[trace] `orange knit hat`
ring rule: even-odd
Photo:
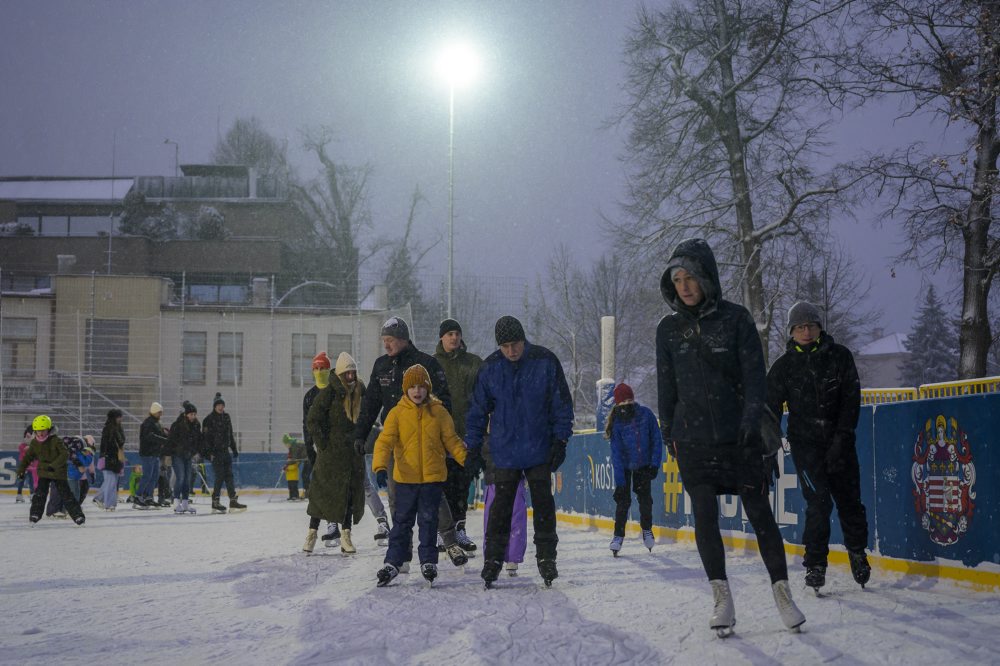
[[[312,360],[312,370],[327,369],[331,369],[331,362],[326,352],[321,350]]]
[[[429,393],[432,389],[432,385],[430,377],[426,369],[421,364],[416,364],[407,369],[404,374],[402,386],[405,394],[411,388],[415,386],[424,385],[427,389]]]

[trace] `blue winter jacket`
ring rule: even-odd
[[[481,448],[486,432],[490,434],[490,451],[494,466],[503,469],[526,469],[549,462],[552,440],[568,440],[571,435],[574,416],[571,395],[560,362],[550,350],[526,342],[524,353],[517,362],[509,362],[499,349],[485,359],[478,373],[467,413],[465,442],[469,449]]]
[[[81,452],[72,455],[69,460],[67,467],[67,476],[68,480],[80,480],[87,474],[86,470],[89,466],[94,461],[94,457]],[[78,468],[78,466],[85,468],[85,472],[81,473]]]
[[[643,405],[636,405],[635,417],[626,421],[618,416],[612,424],[610,447],[616,487],[624,485],[626,471],[648,466],[660,467],[662,459],[663,441],[658,423],[652,411]]]

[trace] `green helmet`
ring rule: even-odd
[[[35,417],[32,423],[32,429],[35,431],[50,430],[52,427],[52,422],[49,416],[45,415],[40,415]]]

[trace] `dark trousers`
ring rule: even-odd
[[[469,477],[463,466],[453,459],[449,458],[446,461],[448,474],[443,491],[454,522],[465,521],[467,516],[468,502]]]
[[[844,538],[845,547],[850,551],[862,551],[867,547],[868,537],[866,510],[860,499],[860,471],[855,446],[845,446],[843,453],[843,469],[830,475],[826,469],[826,446],[809,443],[791,443],[791,451],[806,504],[806,514],[802,540],[805,550],[803,566],[827,566],[831,528],[831,515],[835,503]]]
[[[232,500],[236,498],[235,486],[232,468],[232,459],[228,453],[213,455],[212,462],[213,472],[215,476],[213,494],[213,499],[219,499],[223,482],[226,486],[229,498]]]
[[[695,535],[697,548],[709,580],[726,580],[724,547],[719,525],[719,505],[716,485],[704,484],[685,488],[692,500],[695,523]],[[759,549],[772,583],[788,578],[783,540],[773,515],[768,495],[754,491],[740,494],[741,502],[756,535]]]
[[[300,476],[302,488],[307,491],[308,491],[313,468],[312,462],[311,464],[308,457],[302,465],[301,475]]]
[[[613,495],[616,505],[614,535],[623,537],[625,533],[625,527],[631,505],[631,492],[635,493],[638,503],[640,515],[640,526],[642,530],[650,530],[652,526],[652,512],[651,479],[643,472],[636,470],[625,470],[625,480],[623,485],[616,487]]]
[[[397,482],[396,486],[392,528],[390,529],[388,550],[384,561],[397,567],[412,559],[412,535],[414,523],[418,525],[419,533],[418,557],[421,564],[438,562],[437,538],[438,512],[443,490],[441,482],[433,483],[412,484]]]
[[[496,495],[489,513],[488,530],[486,534],[485,559],[503,562],[510,537],[512,514],[518,486],[523,475],[527,479],[533,510],[534,541],[537,560],[556,559],[558,539],[556,532],[555,504],[551,489],[551,472],[549,463],[526,469],[508,469],[496,468],[494,472],[494,483]]]
[[[38,487],[32,497],[30,508],[30,516],[35,519],[40,519],[44,511],[44,506],[49,494],[50,485],[56,488],[62,500],[63,505],[74,520],[84,515],[80,504],[71,490],[66,480],[54,480],[46,478],[38,478]]]

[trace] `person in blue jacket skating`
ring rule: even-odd
[[[621,549],[625,533],[625,527],[631,505],[631,492],[635,493],[638,501],[643,543],[651,552],[653,546],[651,482],[656,478],[662,459],[663,440],[657,420],[650,409],[635,402],[634,393],[629,384],[619,383],[613,391],[615,406],[608,416],[605,431],[605,438],[610,440],[611,456],[615,482],[614,499],[616,503],[614,534],[610,548],[616,558]]]
[[[512,513],[518,486],[523,478],[527,480],[533,508],[534,540],[538,570],[547,586],[557,577],[556,560],[557,543],[555,505],[551,487],[551,476],[565,460],[567,442],[572,433],[574,415],[571,395],[560,361],[549,349],[527,342],[521,322],[511,316],[503,316],[496,322],[495,333],[498,350],[485,359],[478,373],[467,413],[465,442],[474,461],[480,455],[484,438],[489,431],[496,496],[490,509],[482,577],[488,589],[495,582],[503,565],[510,535]]]

